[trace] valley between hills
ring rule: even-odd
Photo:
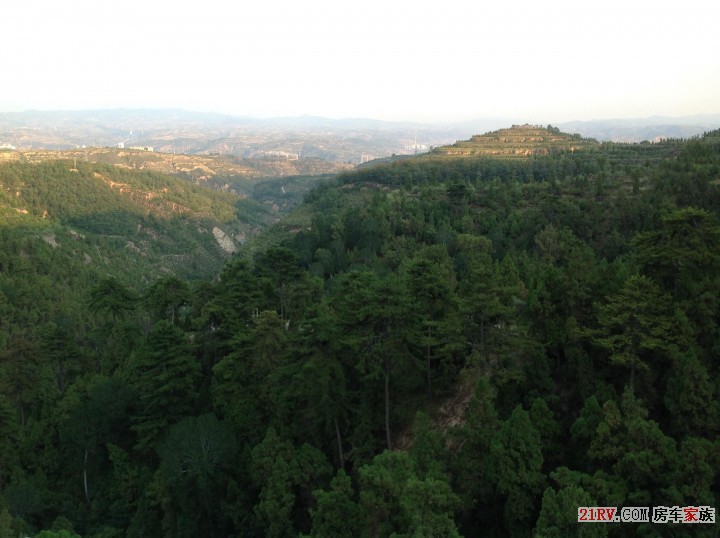
[[[717,126],[696,136],[635,143],[601,141],[553,127],[518,122],[405,152],[380,152],[366,163],[295,152],[289,147],[262,147],[263,157],[214,151],[215,146],[187,153],[170,151],[150,136],[105,146],[0,150],[0,510],[0,536],[67,538],[280,536],[674,536],[683,525],[651,519],[585,526],[577,521],[582,507],[661,507],[698,515],[697,536],[714,536],[720,484],[720,138]],[[119,121],[111,139],[135,129],[137,117]],[[107,113],[90,136],[99,138],[117,116]],[[394,127],[372,124],[374,136]],[[316,119],[314,129],[338,128]],[[75,118],[55,117],[66,128]]]

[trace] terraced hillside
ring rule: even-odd
[[[221,190],[227,190],[247,195],[257,182],[267,178],[331,174],[353,168],[349,163],[332,163],[317,159],[259,158],[255,159],[216,154],[210,155],[194,155],[167,153],[139,149],[99,148],[95,147],[61,151],[49,150],[24,150],[0,151],[0,162],[18,162],[37,163],[51,160],[66,159],[76,162],[88,162],[114,165],[122,168],[151,171],[174,175]]]
[[[561,132],[556,128],[524,124],[526,125],[514,125],[510,128],[502,129],[481,135],[475,135],[471,139],[435,149],[432,154],[446,156],[499,156],[507,158],[525,158],[538,155],[546,155],[557,152],[574,152],[598,146],[597,142]]]

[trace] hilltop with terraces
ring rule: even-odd
[[[435,149],[432,154],[443,156],[495,156],[507,158],[524,158],[536,155],[546,155],[558,152],[574,152],[597,146],[597,142],[591,139],[585,139],[580,136],[563,133],[558,129],[549,125],[545,127],[538,125],[517,125],[480,135],[476,135],[468,140]]]

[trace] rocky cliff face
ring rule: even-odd
[[[235,243],[231,237],[218,227],[214,227],[212,232],[218,244],[222,250],[229,254],[235,253],[237,250]]]

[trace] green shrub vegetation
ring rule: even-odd
[[[720,488],[720,131],[697,139],[648,144],[601,144],[563,135],[553,127],[539,130],[546,151],[513,154],[447,151],[362,168],[319,183],[287,218],[228,260],[209,233],[214,225],[238,231],[238,199],[155,174],[64,161],[0,165],[0,534],[85,537],[196,536],[681,536],[686,526],[651,524],[581,525],[576,520],[578,506],[718,506]],[[695,536],[717,536],[717,525],[694,525]],[[247,206],[249,223],[264,219],[257,206]]]

